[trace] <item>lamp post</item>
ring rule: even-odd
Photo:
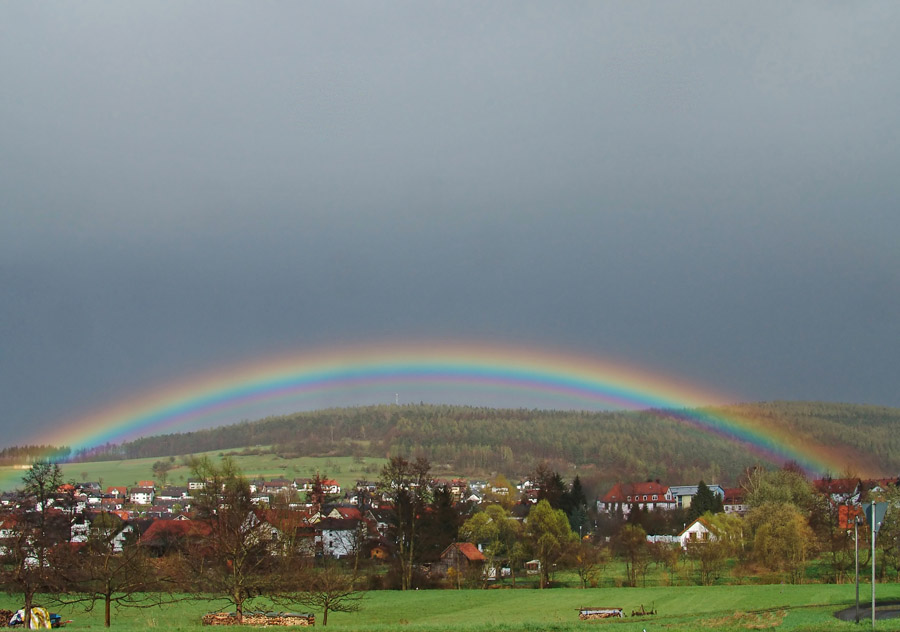
[[[875,553],[876,535],[883,522],[887,506],[887,502],[872,502],[865,505],[865,513],[871,528],[871,550],[872,566],[871,575],[872,597],[871,616],[873,631],[875,628],[876,613],[875,606]]]
[[[855,544],[855,572],[856,594],[856,602],[855,623],[859,624],[859,547],[858,536],[859,526],[861,522],[861,518],[858,514],[854,520]]]

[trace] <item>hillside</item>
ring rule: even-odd
[[[498,471],[513,475],[524,475],[543,459],[571,477],[574,471],[595,484],[624,479],[658,478],[673,481],[734,481],[748,467],[764,461],[739,444],[678,420],[657,411],[623,412],[584,412],[485,408],[420,404],[401,406],[376,406],[303,412],[200,431],[143,438],[85,456],[85,460],[159,457],[259,446],[278,446],[271,449],[281,457],[316,456],[384,457],[393,454],[422,454],[442,469],[475,476]],[[848,455],[848,462],[865,464],[865,472],[895,475],[900,468],[900,441],[895,432],[900,426],[900,409],[859,405],[812,402],[749,403],[709,410],[721,415],[738,414],[775,423],[794,436],[823,445],[837,446]]]

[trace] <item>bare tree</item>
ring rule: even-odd
[[[430,465],[427,459],[420,457],[411,462],[401,457],[392,457],[382,470],[379,486],[383,494],[391,499],[394,509],[394,521],[392,532],[396,544],[402,589],[407,590],[412,587],[413,569],[418,552],[419,526],[431,493],[432,483],[429,473]]]
[[[19,493],[15,505],[2,516],[4,538],[0,544],[0,582],[8,592],[18,592],[24,596],[25,626],[29,627],[34,598],[38,591],[55,588],[56,574],[52,571],[53,555],[59,544],[66,541],[69,536],[69,518],[57,510],[51,509],[54,496],[62,483],[62,476],[58,465],[40,461],[34,465],[23,478],[23,488]]]
[[[147,548],[139,545],[135,536],[122,543],[118,542],[128,527],[115,516],[103,514],[94,521],[87,541],[81,546],[63,548],[57,567],[65,592],[58,595],[56,601],[66,604],[81,604],[88,613],[100,602],[104,607],[104,626],[111,627],[111,607],[154,607],[173,600],[164,581],[160,579]]]
[[[322,626],[327,625],[328,612],[355,612],[359,610],[365,594],[359,587],[358,576],[341,569],[336,563],[327,563],[321,568],[314,569],[294,566],[281,576],[282,585],[290,588],[272,599],[280,604],[299,604],[322,611]]]
[[[278,578],[275,569],[277,558],[272,551],[273,538],[271,525],[259,518],[252,503],[249,484],[229,458],[217,465],[205,458],[192,462],[192,475],[205,482],[203,488],[197,492],[194,501],[198,514],[197,519],[205,522],[209,527],[209,534],[199,545],[184,553],[182,579],[187,590],[209,600],[222,600],[234,606],[238,622],[242,622],[245,604],[272,591]]]

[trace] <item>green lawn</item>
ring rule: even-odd
[[[302,457],[283,459],[271,454],[233,456],[235,463],[248,478],[307,478],[319,472],[337,480],[343,489],[348,489],[359,479],[377,480],[386,459],[366,457],[359,459],[352,457]],[[103,486],[132,486],[142,480],[153,480],[152,467],[155,462],[169,459],[165,457],[113,461],[61,464],[65,480],[86,481],[102,481]],[[10,467],[0,467],[0,487],[3,491],[13,489],[20,484],[24,472]],[[190,475],[190,469],[183,464],[183,457],[176,457],[174,462],[175,468],[169,472],[168,484],[185,485]],[[229,450],[203,453],[211,458],[218,459]]]
[[[802,632],[817,630],[860,630],[870,628],[864,603],[870,593],[863,590],[863,623],[859,626],[834,620],[832,612],[853,604],[854,585],[818,585],[717,586],[709,587],[572,589],[466,590],[377,591],[368,593],[360,613],[330,613],[328,628],[369,632],[395,630],[433,632],[531,631],[546,630],[572,631],[611,626],[616,632],[651,632],[655,630],[686,631],[774,629]],[[176,605],[146,610],[123,610],[113,616],[113,630],[199,630],[201,614],[216,608],[204,602],[186,601]],[[627,615],[642,605],[659,611],[655,616],[593,622],[579,622],[576,611],[583,606],[612,606],[624,608]],[[52,608],[73,620],[71,629],[102,628],[102,614]],[[900,599],[900,584],[878,585],[879,599]],[[876,622],[878,630],[900,630],[900,619]],[[0,606],[11,609],[19,600],[2,596]],[[317,620],[321,621],[321,613],[316,611]]]

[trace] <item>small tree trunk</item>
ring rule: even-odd
[[[111,609],[111,593],[107,592],[105,596],[105,610],[104,614],[105,616],[104,623],[105,627],[109,628],[111,624],[111,617],[110,613]]]
[[[31,623],[31,613],[33,602],[31,593],[25,592],[25,601],[24,608],[25,612],[24,621],[24,629],[31,629],[30,621]]]

